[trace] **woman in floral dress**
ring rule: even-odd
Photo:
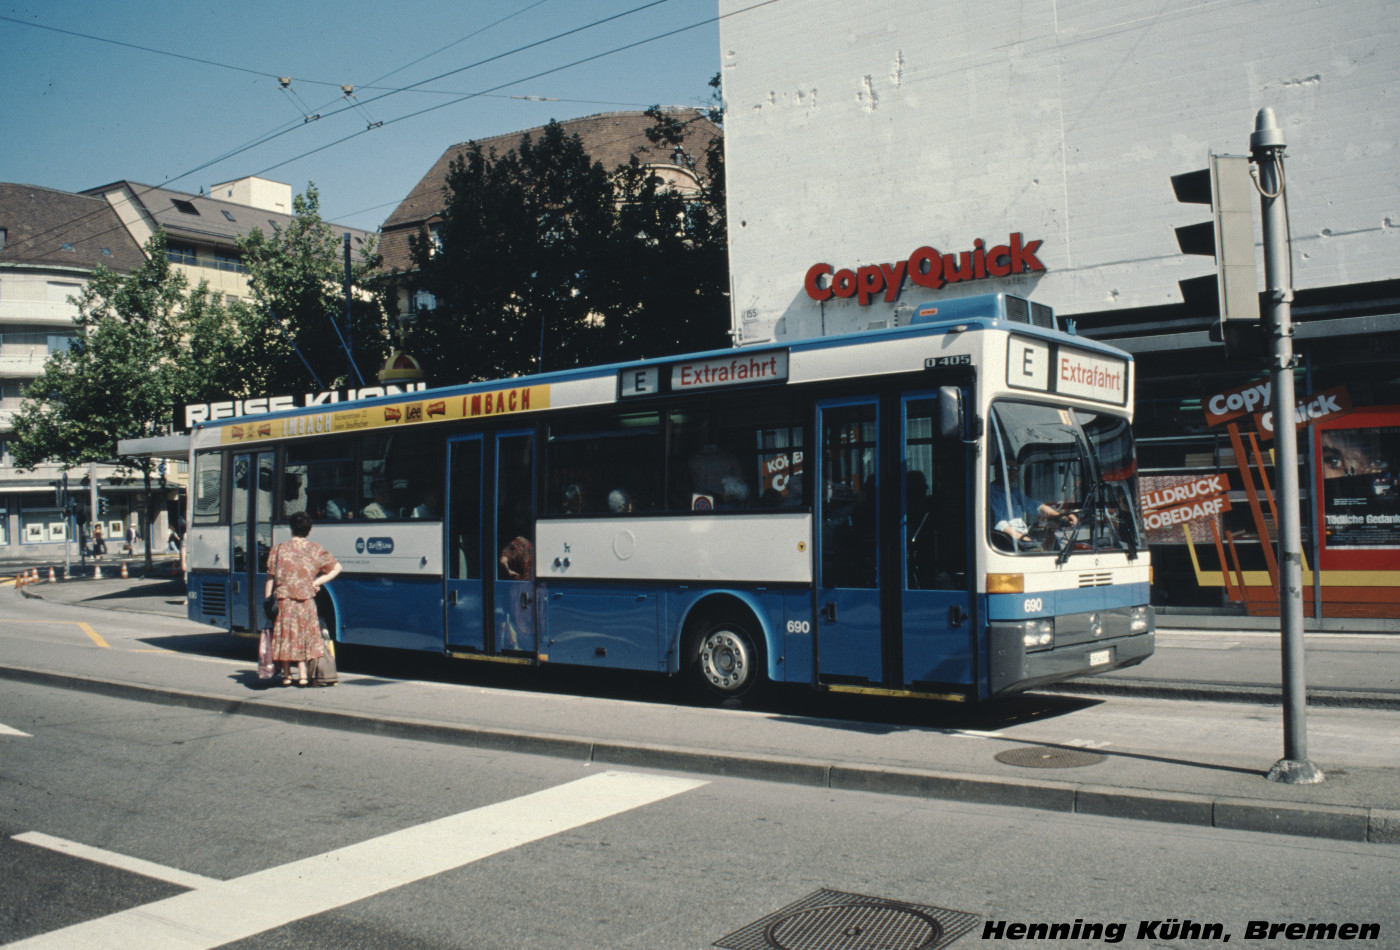
[[[294,537],[273,548],[268,557],[268,579],[265,589],[265,599],[276,596],[277,612],[272,631],[272,660],[283,664],[282,684],[290,686],[292,663],[297,666],[299,686],[308,686],[307,662],[325,655],[314,597],[320,588],[341,573],[341,565],[327,551],[308,539],[312,523],[306,512],[294,512],[288,519]]]

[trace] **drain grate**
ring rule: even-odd
[[[999,762],[1009,765],[1031,768],[1076,768],[1096,764],[1104,761],[1106,757],[1100,754],[1081,750],[1040,746],[1012,749],[998,753],[993,757]]]
[[[717,941],[713,946],[733,950],[939,950],[973,929],[980,918],[976,915],[940,908],[822,889]]]

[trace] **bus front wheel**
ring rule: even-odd
[[[742,623],[723,621],[708,627],[699,634],[693,667],[694,675],[701,687],[711,695],[725,699],[741,697],[752,689],[761,675],[760,656],[752,636]]]

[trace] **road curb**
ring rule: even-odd
[[[1037,687],[1034,691],[1068,695],[1097,696],[1112,695],[1177,700],[1225,702],[1277,706],[1282,706],[1282,688],[1236,684],[1220,684],[1125,678],[1111,681],[1071,681],[1059,684]],[[1308,706],[1393,710],[1400,710],[1400,695],[1370,691],[1310,688],[1305,692]]]
[[[792,757],[717,753],[710,751],[492,729],[402,717],[388,718],[314,708],[273,700],[241,699],[0,664],[0,679],[232,715],[244,715],[301,725],[490,750],[553,756],[616,766],[641,767],[958,802],[1031,808],[1040,810],[1362,842],[1400,844],[1400,810],[1208,796],[1171,791],[957,773],[903,767],[815,762]]]

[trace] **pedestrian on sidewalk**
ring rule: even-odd
[[[283,665],[282,685],[291,685],[292,666],[296,666],[299,686],[309,686],[307,663],[324,655],[324,651],[315,599],[321,587],[340,574],[342,567],[331,554],[308,538],[313,523],[305,512],[295,512],[288,519],[294,537],[270,550],[267,564],[268,578],[265,588],[265,600],[276,600],[276,614],[272,629],[272,659]]]
[[[95,560],[100,560],[106,552],[106,546],[102,526],[99,524],[94,526],[93,531],[93,555]]]

